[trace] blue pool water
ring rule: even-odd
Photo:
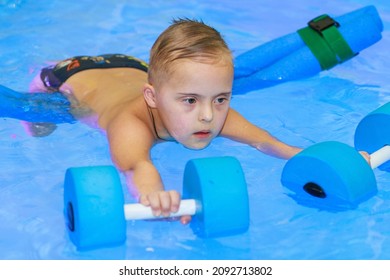
[[[80,123],[60,125],[54,133],[44,138],[33,138],[27,135],[18,120],[2,118],[0,124],[0,259],[280,259],[390,259],[390,174],[375,169],[379,191],[376,196],[361,204],[357,209],[345,211],[331,211],[303,205],[291,198],[288,191],[280,184],[280,176],[285,161],[268,157],[248,147],[228,140],[218,139],[207,149],[200,151],[191,151],[173,143],[157,145],[151,153],[167,187],[181,190],[181,178],[186,161],[193,158],[225,155],[238,157],[245,172],[250,198],[250,228],[247,233],[231,237],[202,239],[193,234],[190,228],[175,222],[127,222],[127,243],[120,247],[83,252],[77,252],[67,236],[63,214],[63,178],[66,167],[111,164],[107,142],[103,134]],[[0,84],[21,91],[26,91],[32,78],[46,62],[83,54],[126,53],[147,60],[149,49],[159,33],[167,27],[173,17],[200,18],[221,32],[236,55],[256,46],[301,28],[312,18],[324,13],[337,16],[370,4],[376,5],[384,24],[383,37],[381,41],[340,66],[307,79],[285,83],[234,97],[231,106],[240,111],[250,120],[286,142],[303,147],[326,140],[340,141],[353,145],[353,134],[357,124],[366,114],[390,100],[389,63],[389,34],[390,6],[387,0],[312,1],[236,0],[218,1],[146,1],[106,0],[66,1],[0,0]],[[132,202],[131,197],[126,193],[126,200]]]

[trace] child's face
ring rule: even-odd
[[[176,63],[173,74],[168,81],[159,87],[159,91],[156,94],[156,105],[165,128],[172,138],[186,147],[192,149],[203,149],[219,134],[223,127],[228,113],[231,95],[233,78],[233,71],[232,67],[225,63],[210,64],[197,62],[187,59],[181,59]]]

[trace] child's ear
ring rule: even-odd
[[[157,107],[156,102],[156,93],[154,88],[150,83],[149,85],[148,83],[144,85],[143,92],[144,98],[149,107],[154,108],[156,108]]]

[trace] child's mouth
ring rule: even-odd
[[[211,132],[209,131],[197,131],[199,132],[195,132],[194,135],[198,138],[208,138],[211,134]]]

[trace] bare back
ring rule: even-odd
[[[142,96],[142,90],[144,85],[147,81],[147,73],[136,69],[126,68],[111,68],[109,69],[91,69],[80,72],[70,77],[59,89],[63,92],[71,92],[74,97],[78,102],[78,106],[90,108],[97,116],[99,125],[102,129],[106,129],[108,124],[121,110],[121,106],[129,106],[136,99]]]

